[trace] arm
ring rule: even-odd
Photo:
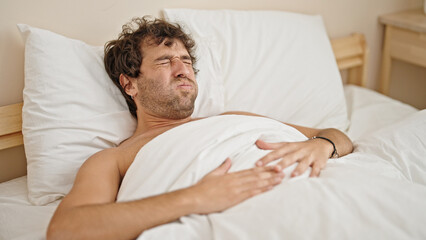
[[[50,223],[47,234],[47,239],[74,239],[78,238],[87,239],[130,239],[135,238],[144,230],[155,225],[175,219],[178,215],[186,213],[188,209],[187,203],[180,193],[172,193],[157,197],[148,198],[143,200],[123,203],[114,203],[117,195],[121,179],[118,163],[119,155],[115,149],[109,149],[98,153],[90,158],[83,164],[78,173],[73,187],[69,194],[64,198],[58,207]],[[169,201],[172,197],[175,201]],[[164,211],[169,214],[163,214]]]
[[[219,167],[207,175],[198,183],[191,187],[134,201],[115,203],[121,179],[120,171],[118,165],[120,154],[116,149],[108,149],[95,154],[84,163],[78,173],[73,187],[69,194],[63,199],[50,222],[47,233],[47,239],[134,239],[145,230],[177,219],[182,216],[194,213],[200,214],[221,211],[230,207],[248,198],[270,189],[282,180],[283,175],[276,173],[270,166],[260,169],[256,168],[234,173],[227,173],[231,165],[231,161],[227,160]]]
[[[305,172],[309,166],[312,166],[312,171],[310,175],[312,177],[318,176],[322,168],[324,168],[334,149],[332,144],[325,140],[320,138],[312,139],[313,136],[329,138],[334,143],[339,156],[347,155],[353,151],[353,145],[351,140],[342,132],[337,129],[332,128],[324,129],[317,129],[284,123],[295,128],[309,138],[307,141],[301,142],[292,142],[270,143],[259,140],[255,143],[259,148],[272,151],[259,160],[256,164],[258,166],[263,166],[272,161],[282,158],[280,162],[276,164],[275,169],[276,171],[280,171],[286,167],[296,162],[300,162],[294,171],[293,170],[292,176],[296,176]],[[226,114],[234,114],[265,117],[257,114],[243,112],[227,112]]]

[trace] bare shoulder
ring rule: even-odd
[[[101,174],[107,174],[111,172],[119,171],[119,162],[123,160],[122,150],[119,148],[108,148],[110,149],[105,149],[94,154],[86,160],[80,169],[77,176],[82,175],[90,174],[91,176]],[[78,178],[75,180],[79,180]]]

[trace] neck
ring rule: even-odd
[[[192,120],[190,116],[186,118],[180,119],[169,119],[161,117],[146,113],[138,113],[138,119],[136,131],[135,131],[134,135],[144,134],[145,133],[152,130],[164,128],[169,128],[183,124],[188,122]]]

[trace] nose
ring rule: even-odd
[[[174,58],[171,60],[172,64],[172,70],[174,77],[189,77],[190,72],[192,71],[192,67],[190,64],[186,64],[179,58]]]

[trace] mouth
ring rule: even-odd
[[[180,89],[189,90],[193,89],[193,85],[189,83],[182,83],[178,85],[177,88]]]

